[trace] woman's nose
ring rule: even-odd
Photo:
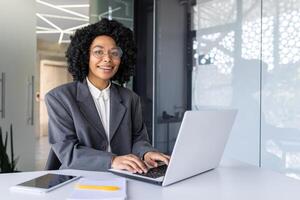
[[[107,62],[111,62],[111,57],[109,53],[108,52],[104,54],[102,58],[103,61]]]

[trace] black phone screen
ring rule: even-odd
[[[34,187],[38,188],[49,189],[58,185],[65,182],[70,180],[76,178],[76,176],[67,175],[53,174],[48,174],[41,176],[25,182],[17,185],[21,186]]]

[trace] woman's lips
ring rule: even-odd
[[[97,68],[105,71],[112,71],[113,69],[113,67],[107,66],[97,66]]]

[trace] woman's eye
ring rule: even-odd
[[[117,51],[112,51],[111,54],[113,57],[119,57],[119,52]]]
[[[93,52],[95,53],[93,54],[99,55],[103,55],[103,51],[101,50],[97,50]]]

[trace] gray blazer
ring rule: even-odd
[[[138,96],[132,91],[114,84],[111,85],[110,92],[110,136],[109,140],[106,135],[95,105],[87,84],[85,79],[83,82],[74,82],[63,85],[56,88],[47,93],[45,99],[49,117],[49,141],[51,145],[51,150],[46,168],[51,169],[48,164],[53,165],[53,162],[57,162],[60,169],[70,168],[75,169],[104,171],[110,168],[113,155],[123,155],[132,153],[142,158],[145,153],[149,151],[157,151],[150,145],[145,125],[142,119],[142,114],[140,101]],[[108,140],[110,143],[112,152],[107,152]]]

